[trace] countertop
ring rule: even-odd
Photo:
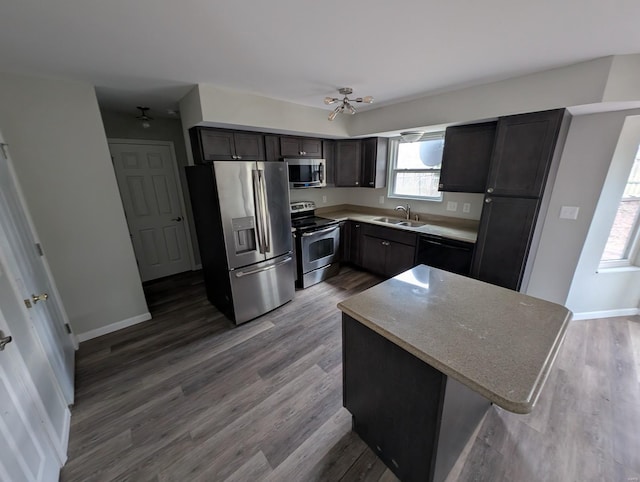
[[[370,212],[364,212],[356,210],[352,208],[347,207],[334,210],[328,208],[316,210],[316,214],[320,216],[341,221],[346,220],[350,220],[368,223],[396,229],[415,232],[419,234],[423,233],[436,235],[452,239],[474,243],[477,241],[478,221],[468,220],[457,218],[449,218],[441,216],[434,216],[428,217],[421,215],[420,222],[427,223],[423,226],[417,227],[400,226],[383,222],[375,221],[376,218],[383,217],[391,217],[402,219],[397,212],[386,210],[382,210],[369,209]]]
[[[563,340],[572,313],[565,307],[493,285],[423,265],[420,265],[338,304],[340,310],[445,374],[455,379],[508,411],[524,414],[531,411],[539,395]]]

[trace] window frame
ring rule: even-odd
[[[424,196],[395,194],[396,174],[400,172],[405,173],[422,173],[427,172],[432,173],[436,172],[440,175],[442,168],[442,162],[437,169],[430,168],[420,169],[397,169],[396,167],[401,137],[397,136],[389,139],[389,164],[387,184],[388,187],[387,192],[387,198],[406,199],[420,201],[443,202],[443,191],[438,191],[439,195],[437,197],[433,196]],[[426,133],[419,139],[413,142],[419,142],[431,139],[442,139],[444,143],[445,131],[434,132]]]
[[[640,266],[640,213],[637,215],[633,225],[631,228],[629,237],[622,258],[613,260],[603,260],[602,258],[606,249],[608,240],[615,226],[615,219],[620,208],[621,203],[625,202],[624,198],[624,194],[630,181],[633,171],[633,167],[636,161],[640,160],[640,146],[638,146],[637,152],[623,188],[621,196],[616,206],[616,212],[614,216],[614,220],[609,231],[605,245],[601,254],[598,266],[598,271],[602,271],[610,269],[625,268],[634,268]]]

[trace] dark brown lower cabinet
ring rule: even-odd
[[[537,215],[540,203],[540,199],[518,198],[493,196],[485,198],[471,271],[471,277],[510,289],[519,290],[521,284],[527,258],[531,244]]]
[[[490,405],[488,400],[462,385],[347,315],[343,313],[343,404],[353,415],[353,429],[401,481],[443,481],[449,472]]]
[[[390,277],[407,270],[414,266],[415,254],[417,241],[415,233],[362,223],[362,234],[360,238],[361,266],[370,271],[383,276]]]

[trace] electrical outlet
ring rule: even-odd
[[[385,196],[383,195],[382,194],[379,198],[379,204],[384,204],[385,202]]]
[[[471,209],[471,203],[463,203],[462,213],[470,213]]]
[[[327,203],[327,196],[325,195],[322,196],[322,201],[323,203]]]
[[[448,201],[447,203],[446,210],[449,211],[457,211],[457,202],[453,201]]]

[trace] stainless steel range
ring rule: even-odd
[[[291,218],[296,247],[297,283],[299,287],[304,288],[308,287],[332,276],[339,272],[339,256],[340,234],[339,222],[332,219],[323,218],[315,215],[315,203],[308,201],[290,203]]]

